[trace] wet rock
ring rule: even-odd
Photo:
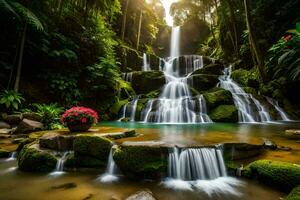
[[[159,71],[136,71],[138,72],[133,72],[132,79],[132,86],[134,90],[137,94],[146,94],[154,90],[157,90],[163,87],[165,83],[165,78],[163,72]]]
[[[41,116],[39,114],[32,112],[29,112],[21,114],[23,115],[23,119],[24,118],[35,121],[41,122]]]
[[[198,92],[202,93],[202,91],[205,91],[215,87],[219,81],[218,76],[216,75],[200,74],[196,74],[198,75],[193,75],[189,77],[189,81],[192,82],[192,87],[198,91]]]
[[[277,148],[277,144],[272,141],[265,138],[263,139],[264,143],[263,144],[264,148],[274,150],[278,149]]]
[[[239,160],[251,158],[261,155],[264,151],[263,145],[258,145],[243,143],[226,143],[223,145],[224,151],[224,156],[226,160]]]
[[[17,114],[7,115],[5,114],[2,116],[4,121],[11,125],[17,125],[21,122],[23,118],[22,114]]]
[[[220,64],[210,64],[206,66],[200,69],[199,69],[192,73],[192,75],[201,74],[208,74],[221,75],[223,74],[224,66]]]
[[[210,111],[208,115],[209,115],[212,121],[217,122],[238,122],[238,111],[234,105],[221,105],[219,106],[211,111]]]
[[[291,151],[292,149],[292,148],[285,146],[280,146],[279,145],[278,150],[285,151]]]
[[[11,127],[9,124],[3,121],[0,121],[0,129],[10,129]]]
[[[40,138],[39,143],[42,148],[46,148],[54,150],[63,151],[72,150],[73,148],[73,144],[75,137],[75,135],[62,135],[58,133],[52,132],[48,132],[50,133],[46,133]]]
[[[14,132],[15,134],[24,133],[28,133],[40,130],[44,129],[43,128],[43,124],[39,122],[27,119],[23,119],[22,121],[17,127],[16,131]]]
[[[87,196],[82,199],[83,200],[87,200],[91,199],[94,195],[95,194],[88,194]]]
[[[14,144],[18,144],[21,143],[24,139],[25,138],[16,138],[12,140],[13,145]]]
[[[204,93],[204,97],[206,101],[207,107],[210,109],[216,108],[217,106],[224,105],[231,105],[233,104],[233,100],[232,96],[230,92],[225,90],[221,88],[214,88],[214,90],[213,91]]]
[[[132,137],[136,135],[136,134],[135,130],[130,130],[123,132],[119,132],[111,133],[101,134],[102,137],[104,137],[112,139],[119,139],[123,138]]]
[[[77,184],[72,182],[73,183],[66,183],[58,185],[52,186],[51,189],[54,190],[61,189],[65,190],[75,188],[77,187]]]
[[[128,200],[156,200],[156,199],[153,195],[153,193],[149,190],[145,190],[143,191],[139,191],[125,199]]]
[[[2,128],[1,130],[0,128],[0,134],[11,134],[13,131],[13,129]]]
[[[292,130],[286,130],[285,133],[286,136],[291,139],[299,140],[300,138],[300,130],[294,129],[290,129]]]
[[[8,158],[10,156],[10,152],[6,150],[2,149],[0,149],[0,158]]]

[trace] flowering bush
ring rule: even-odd
[[[62,116],[61,119],[62,123],[66,126],[72,131],[85,131],[89,129],[92,125],[97,123],[98,121],[98,113],[93,110],[89,108],[83,107],[72,107],[72,108],[66,111],[65,112]]]

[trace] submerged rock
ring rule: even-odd
[[[156,200],[156,198],[154,198],[153,193],[149,190],[145,190],[143,191],[139,191],[125,199],[128,200]]]
[[[73,183],[66,183],[58,185],[52,186],[51,188],[52,190],[61,189],[65,190],[75,188],[77,187],[77,184],[72,182]]]
[[[39,122],[27,119],[24,118],[17,127],[17,128],[14,133],[17,134],[22,133],[26,133],[42,130],[43,128],[43,124]]]
[[[243,172],[243,176],[250,178],[254,178],[254,177],[263,182],[271,186],[276,187],[281,190],[287,192],[291,191],[296,186],[300,185],[300,166],[292,163],[282,162],[278,161],[264,160],[258,160],[248,165]]]
[[[272,141],[265,138],[262,140],[264,141],[263,146],[268,149],[275,150],[277,149],[277,144]]]
[[[37,144],[31,144],[24,146],[24,147],[20,152],[18,156],[18,163],[19,169],[23,171],[36,172],[49,172],[54,170],[56,166],[57,160],[55,156],[51,154],[51,152],[47,150],[40,149],[39,145]]]
[[[238,111],[234,105],[221,105],[209,112],[209,115],[212,121],[217,122],[238,122]]]

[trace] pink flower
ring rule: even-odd
[[[284,42],[287,42],[292,39],[292,35],[287,35],[282,38],[286,41]]]
[[[87,121],[87,119],[86,118],[82,118],[81,121],[82,123],[86,123]]]

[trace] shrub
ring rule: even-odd
[[[18,110],[23,101],[25,100],[20,93],[16,92],[12,90],[4,90],[0,95],[0,106],[1,104],[4,105],[9,111]]]

